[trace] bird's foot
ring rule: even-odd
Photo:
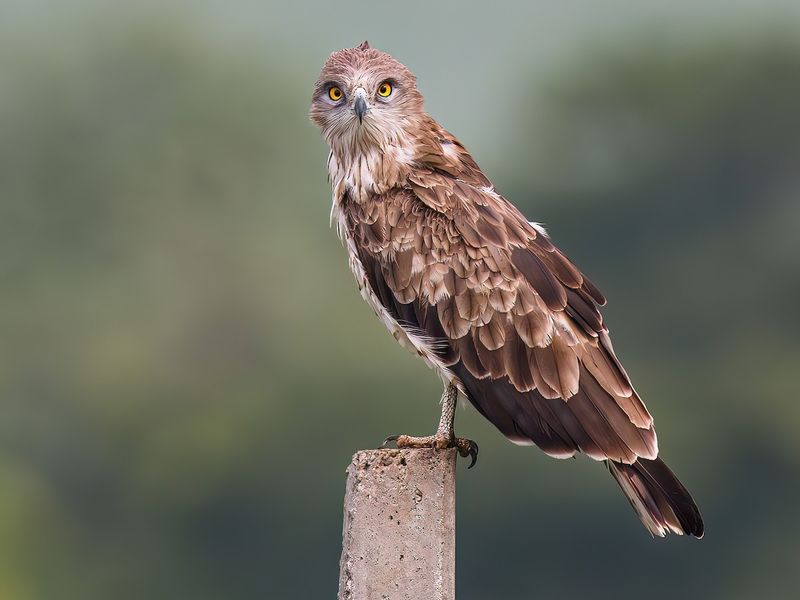
[[[390,442],[394,442],[399,449],[408,448],[419,449],[424,448],[432,448],[437,449],[456,448],[462,457],[471,457],[471,462],[468,468],[472,468],[476,463],[479,451],[479,447],[473,440],[436,434],[431,436],[417,437],[405,435],[399,435],[389,436],[380,447],[385,449]]]

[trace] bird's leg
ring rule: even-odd
[[[458,391],[453,382],[446,385],[441,399],[442,409],[439,425],[435,434],[431,436],[415,437],[404,435],[391,436],[385,440],[381,447],[385,447],[389,442],[394,441],[398,448],[428,448],[443,449],[453,447],[457,448],[462,457],[472,456],[472,461],[469,468],[475,465],[478,453],[478,446],[474,441],[464,438],[455,438],[454,425]]]
[[[450,383],[445,387],[441,400],[442,409],[438,428],[434,437],[437,441],[437,446],[441,448],[445,448],[451,445],[455,439],[454,428],[455,413],[457,402],[457,389],[454,384]]]

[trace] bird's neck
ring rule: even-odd
[[[328,161],[329,177],[333,190],[333,201],[338,204],[346,196],[356,202],[363,203],[373,198],[384,194],[391,189],[403,185],[414,165],[415,149],[411,144],[387,144],[364,146],[343,146],[331,145],[331,153]]]

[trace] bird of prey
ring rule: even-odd
[[[346,249],[361,294],[399,344],[419,355],[443,380],[442,413],[437,433],[428,437],[392,436],[398,447],[457,447],[462,456],[478,456],[475,442],[454,436],[454,413],[458,396],[466,399],[516,445],[536,445],[553,458],[569,458],[580,452],[605,463],[646,528],[656,537],[671,533],[703,536],[703,521],[694,500],[659,456],[653,420],[615,354],[598,306],[606,304],[604,296],[552,242],[542,226],[530,221],[495,189],[461,142],[425,112],[415,76],[402,63],[366,43],[335,52],[326,61],[314,88],[310,114],[329,146],[328,170],[333,193],[331,218]]]

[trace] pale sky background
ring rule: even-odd
[[[700,43],[715,31],[721,37],[746,29],[746,36],[757,36],[761,30],[800,30],[800,3],[795,0],[633,1],[616,0],[568,2],[478,2],[434,1],[368,2],[361,0],[270,2],[251,0],[216,2],[205,0],[178,0],[130,2],[103,2],[96,0],[17,2],[6,0],[0,4],[0,32],[46,39],[69,34],[81,25],[112,14],[120,18],[135,18],[139,14],[163,13],[165,22],[184,21],[190,29],[198,28],[212,37],[233,36],[239,44],[250,45],[254,52],[272,53],[277,59],[288,53],[299,78],[308,79],[309,89],[329,52],[367,40],[392,54],[416,73],[430,113],[458,135],[491,169],[493,159],[471,143],[490,130],[495,141],[514,132],[504,112],[517,109],[515,90],[529,103],[532,78],[579,53],[614,43],[618,34],[629,46],[638,29],[653,46],[663,42]],[[455,99],[453,71],[475,92]],[[513,71],[501,67],[507,61],[529,65],[521,80],[516,80]]]

